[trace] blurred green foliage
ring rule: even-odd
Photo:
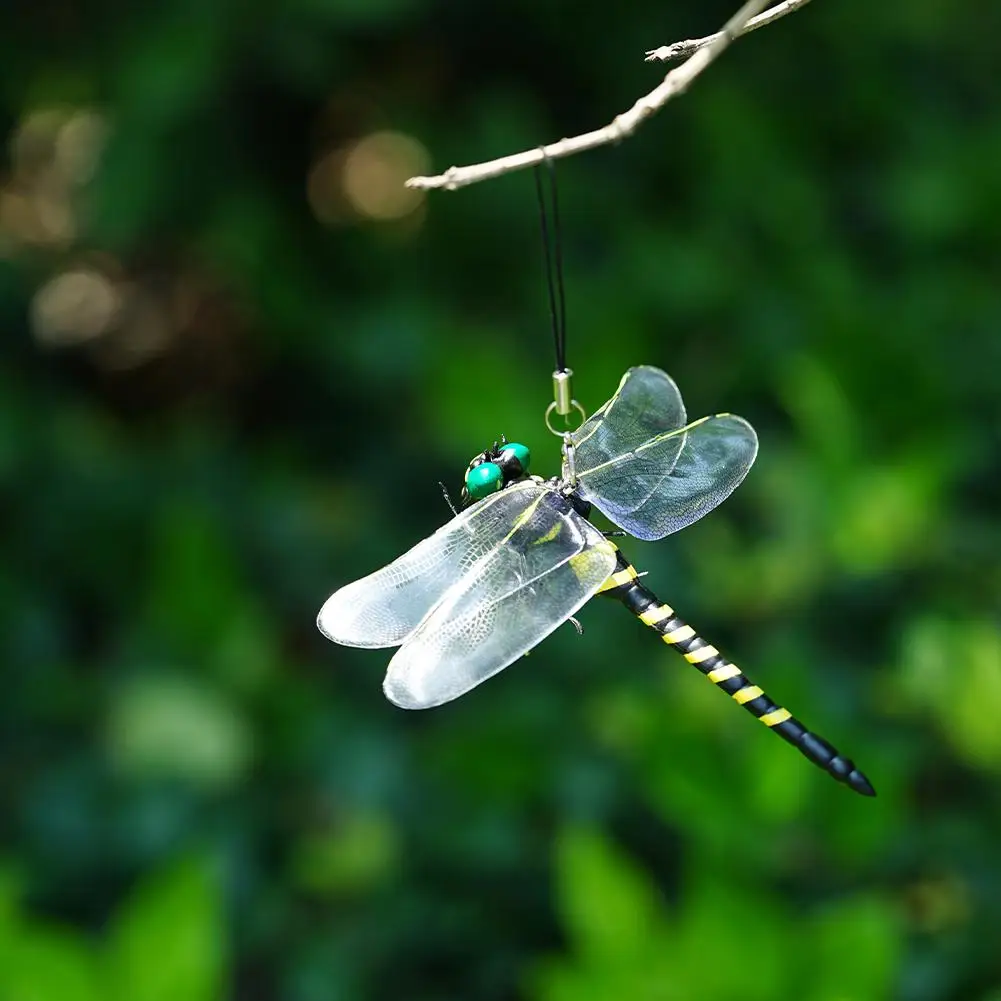
[[[694,414],[733,409],[757,426],[762,453],[746,484],[719,512],[666,543],[627,547],[655,589],[781,702],[860,763],[880,791],[871,803],[840,788],[737,710],[612,603],[585,608],[583,639],[564,627],[527,659],[451,706],[418,715],[395,710],[379,691],[387,653],[331,647],[312,624],[323,598],[431,533],[448,516],[436,481],[457,487],[467,459],[503,432],[532,446],[539,473],[556,472],[558,450],[541,425],[552,365],[532,183],[525,173],[401,204],[399,180],[423,169],[418,142],[440,170],[602,125],[660,79],[644,50],[711,30],[732,12],[727,3],[421,5],[410,0],[171,0],[151,6],[39,2],[6,10],[0,35],[0,317],[6,348],[0,361],[0,659],[0,1001],[347,999],[586,1001],[593,998],[995,1001],[1001,996],[1001,727],[1001,473],[1001,301],[997,283],[1001,182],[995,44],[1001,7],[820,1],[735,45],[697,84],[625,143],[560,163],[571,357],[584,406],[600,405],[630,364],[654,363],[675,376]],[[409,137],[387,161],[361,141],[388,130]]]
[[[871,895],[846,896],[804,919],[779,901],[763,898],[759,890],[713,873],[697,874],[667,913],[648,879],[596,832],[570,828],[558,841],[558,887],[563,917],[575,950],[573,959],[549,961],[535,970],[535,993],[547,1001],[575,1001],[620,996],[639,999],[682,998],[696,994],[705,999],[769,999],[792,994],[817,1000],[890,996],[901,950],[899,919],[891,905]],[[716,946],[722,954],[715,963],[706,961],[707,948]]]
[[[100,939],[22,914],[19,908],[16,878],[9,872],[3,875],[0,887],[3,926],[0,941],[0,997],[42,1001],[59,997],[63,1001],[157,1001],[180,998],[202,1001],[223,996],[227,953],[224,943],[223,918],[219,888],[204,860],[191,856],[166,865],[143,882],[121,905]]]

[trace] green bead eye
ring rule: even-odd
[[[510,453],[516,458],[520,465],[524,474],[528,473],[530,461],[530,451],[527,447],[519,443],[511,442],[505,444],[501,451],[502,456],[506,456]]]
[[[492,462],[483,462],[468,471],[465,480],[466,490],[470,497],[475,500],[481,499],[500,489],[503,481],[503,475],[499,466]]]

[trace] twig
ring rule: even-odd
[[[661,46],[646,53],[646,61],[655,61],[668,62],[687,57],[716,40],[724,32],[719,32],[702,38],[676,42],[670,45]],[[804,6],[810,0],[786,0],[774,7],[749,20],[733,37],[737,37],[767,25]]]
[[[698,75],[737,37],[745,31],[749,22],[765,7],[769,0],[749,0],[708,42],[697,49],[687,61],[670,71],[658,86],[603,128],[545,146],[478,164],[460,167],[452,166],[443,174],[430,177],[412,177],[405,183],[409,187],[424,190],[438,188],[450,190],[532,166],[544,160],[561,158],[618,141],[631,135],[641,123],[672,98],[684,92]]]

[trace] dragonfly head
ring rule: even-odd
[[[464,506],[484,498],[521,479],[529,473],[530,453],[527,447],[519,443],[508,442],[502,437],[501,441],[493,444],[492,448],[484,451],[472,459],[466,471],[462,493],[462,502]]]

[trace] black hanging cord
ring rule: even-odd
[[[554,338],[557,373],[566,372],[566,311],[560,224],[555,165],[549,157],[543,156],[549,175],[549,199],[551,208],[547,210],[541,174],[541,164],[537,165],[534,173],[541,227],[552,328]]]

